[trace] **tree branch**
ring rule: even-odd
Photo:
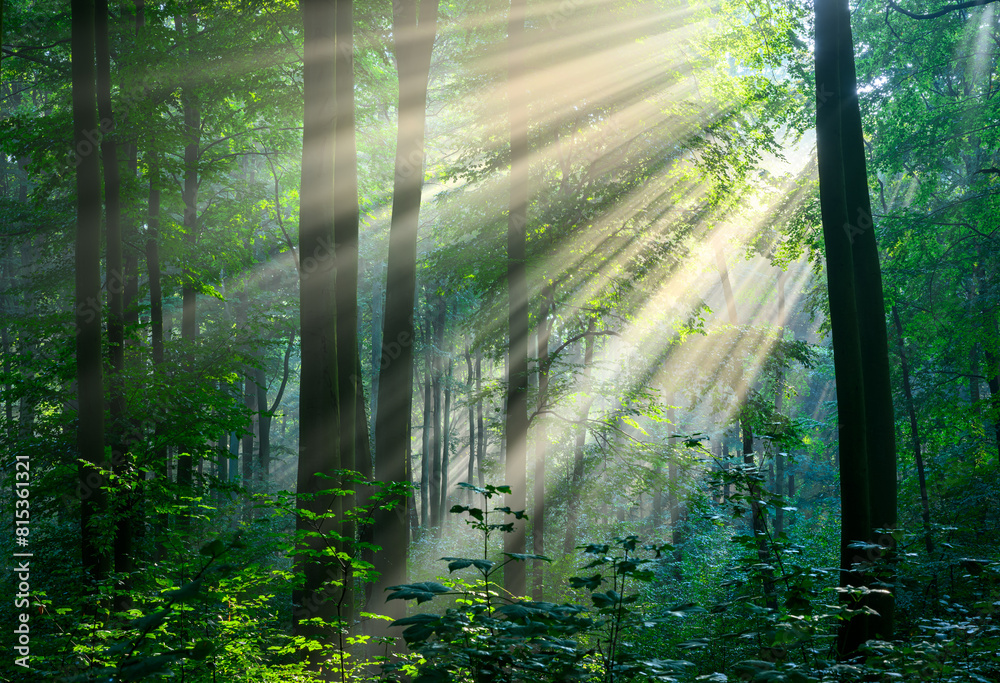
[[[966,9],[983,6],[1000,0],[970,0],[951,5],[947,5],[935,12],[927,14],[918,14],[902,8],[892,0],[887,0],[889,7],[902,14],[914,19],[931,19],[940,17],[951,12]]]

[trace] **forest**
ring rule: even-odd
[[[989,0],[1,0],[0,5],[0,498],[4,525],[3,682],[65,681],[530,683],[931,681],[1000,683],[1000,2]]]

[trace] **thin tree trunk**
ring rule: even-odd
[[[161,273],[158,244],[159,236],[161,192],[159,185],[159,157],[153,150],[149,165],[148,228],[145,248],[149,283],[150,311],[150,339],[154,380],[162,380],[165,369],[164,338]],[[154,445],[154,472],[169,482],[169,455],[165,439],[165,430],[162,419],[156,422],[153,435]],[[155,552],[156,557],[162,557],[164,550],[162,539],[168,525],[168,516],[162,512],[157,519],[157,538]],[[155,148],[155,139],[150,144]]]
[[[255,368],[254,381],[256,393],[256,403],[258,415],[258,457],[255,475],[259,488],[263,492],[269,477],[270,457],[270,434],[271,414],[268,409],[266,372],[263,366]]]
[[[476,385],[476,393],[479,398],[477,402],[477,432],[478,436],[477,457],[477,480],[480,487],[484,487],[484,477],[483,466],[486,444],[486,439],[484,413],[484,399],[482,391],[482,354],[480,350],[477,350],[475,367]]]
[[[934,549],[931,528],[929,501],[927,489],[924,464],[921,450],[917,417],[913,399],[910,378],[909,364],[905,351],[903,328],[896,306],[892,306],[891,312],[897,334],[897,347],[901,364],[903,387],[910,425],[912,447],[917,468],[922,510],[922,516],[925,538],[925,545],[928,555],[933,555]]]
[[[340,468],[347,470],[356,470],[357,383],[362,381],[357,372],[358,347],[357,332],[358,307],[357,303],[359,214],[354,89],[353,0],[336,0],[336,44],[335,85],[336,91],[334,197],[334,230],[336,265],[335,279],[338,382]],[[349,629],[354,617],[353,582],[351,564],[346,563],[340,616]],[[345,541],[342,549],[353,556],[356,531],[353,517],[342,515],[338,518],[340,534]],[[354,495],[345,494],[340,501],[343,511],[354,509],[356,502]],[[353,490],[354,486],[343,483],[345,490]]]
[[[537,393],[535,437],[535,455],[532,527],[532,554],[544,556],[544,537],[546,505],[545,492],[545,475],[548,444],[547,417],[542,413],[546,408],[548,401],[550,370],[549,346],[552,327],[550,313],[553,303],[553,287],[547,283],[543,288],[536,337],[536,351],[538,367],[538,388]],[[536,559],[533,563],[532,582],[532,598],[537,601],[542,601],[544,592],[544,562]]]
[[[441,481],[440,490],[440,515],[442,527],[446,525],[449,507],[447,505],[449,485],[449,477],[451,442],[451,411],[452,395],[453,361],[449,352],[448,367],[444,383],[444,406],[442,420],[443,424]]]
[[[131,604],[130,595],[133,552],[132,545],[133,534],[129,495],[132,468],[127,455],[127,407],[125,393],[125,354],[124,287],[125,283],[121,223],[121,183],[111,97],[111,66],[107,0],[95,0],[95,27],[97,106],[103,129],[108,129],[100,143],[103,166],[106,232],[106,287],[108,294],[108,320],[107,325],[109,368],[109,407],[110,421],[108,432],[111,447],[112,467],[116,480],[112,502],[115,512],[114,569],[122,578],[121,590],[115,597],[115,610],[127,610]]]
[[[471,350],[468,344],[466,344],[464,356],[466,360],[467,372],[466,388],[468,405],[469,457],[467,471],[466,482],[473,485],[475,471],[476,449],[475,405],[472,399],[474,388],[474,371]],[[473,504],[473,493],[470,489],[469,494],[469,505]]]
[[[527,391],[528,371],[527,363],[528,327],[528,293],[526,269],[527,247],[527,224],[529,168],[528,105],[526,39],[527,0],[511,0],[508,27],[508,78],[511,168],[507,239],[507,277],[509,314],[508,383],[505,417],[505,479],[512,492],[505,495],[505,505],[513,511],[526,510]],[[504,588],[510,595],[523,596],[526,592],[526,574],[524,562],[512,562],[504,568]],[[515,519],[512,533],[504,533],[504,552],[509,553],[526,553],[526,524],[524,519]]]
[[[591,382],[594,346],[594,334],[595,328],[593,319],[589,319],[584,341],[583,373],[581,381],[581,392],[583,396],[583,402],[579,416],[579,423],[575,443],[572,475],[567,506],[567,524],[563,547],[563,555],[570,555],[575,550],[576,545],[579,510],[583,493],[584,467],[584,450],[588,429],[589,412],[593,401]]]
[[[433,453],[431,449],[432,410],[433,390],[431,378],[432,368],[431,370],[430,322],[428,318],[425,322],[424,377],[424,390],[422,440],[421,473],[421,499],[420,522],[424,528],[430,528],[432,524],[430,518],[430,509],[432,470]]]
[[[429,323],[433,331],[432,361],[431,365],[432,373],[431,377],[433,405],[431,416],[432,431],[431,440],[431,475],[429,491],[430,501],[431,526],[438,530],[442,520],[441,500],[442,460],[442,360],[440,351],[442,347],[444,334],[444,321],[440,319],[438,309],[439,303],[437,299],[429,305],[431,310]]]

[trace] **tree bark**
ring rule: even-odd
[[[444,336],[444,321],[441,312],[444,302],[443,297],[435,297],[429,304],[429,324],[432,330],[431,363],[431,377],[433,406],[431,416],[432,431],[431,436],[431,474],[429,490],[430,502],[431,526],[438,530],[442,522],[441,496],[442,468],[442,379],[443,372],[441,352]]]
[[[376,416],[375,473],[377,480],[409,482],[410,413],[412,408],[413,346],[414,341],[413,314],[416,285],[417,234],[423,175],[426,102],[431,55],[436,32],[438,0],[420,0],[418,21],[416,0],[401,0],[393,3],[393,30],[397,66],[399,71],[399,111],[394,176],[393,201],[390,229],[383,331],[383,355],[379,377],[379,397]],[[381,576],[374,588],[374,595],[383,596],[385,587],[405,583],[408,552],[409,498],[403,498],[395,509],[378,511],[375,518],[375,543],[383,549],[376,557],[376,569]],[[406,613],[402,600],[386,603],[378,596],[373,609],[398,619]]]
[[[442,430],[443,434],[442,443],[442,457],[440,491],[440,518],[442,528],[446,523],[449,508],[447,504],[448,497],[451,439],[451,414],[452,392],[451,386],[453,374],[453,360],[449,352],[448,367],[444,383],[444,405],[442,419]]]
[[[851,236],[845,229],[849,222],[846,194],[841,113],[843,102],[839,61],[840,25],[846,0],[816,0],[816,18],[817,150],[820,185],[820,200],[826,255],[829,298],[838,404],[839,434],[839,457],[841,477],[841,586],[847,588],[864,586],[865,577],[853,567],[858,553],[848,546],[855,542],[868,542],[872,531],[868,493],[868,459],[866,445],[866,422],[862,359]],[[868,637],[868,620],[866,614],[858,613],[841,623],[838,634],[838,649],[841,656],[850,656]],[[852,596],[846,594],[843,599],[852,607],[859,607]]]
[[[299,460],[297,478],[298,508],[314,515],[333,513],[338,520],[340,509],[338,498],[325,492],[340,465],[335,292],[333,179],[335,138],[336,4],[322,0],[301,0],[304,28],[304,61],[303,84],[305,102],[299,222],[301,363]],[[338,602],[342,592],[327,582],[343,580],[338,560],[326,553],[328,535],[336,529],[336,522],[328,516],[313,519],[297,516],[296,532],[308,533],[295,559],[296,570],[304,575],[304,584],[293,592],[295,635],[318,638],[328,638],[328,632],[304,622],[316,616],[332,622],[339,618]],[[307,654],[310,668],[317,670],[324,664],[319,657]]]
[[[840,106],[847,219],[855,225],[845,224],[847,233],[852,238],[856,301],[865,404],[865,437],[868,466],[868,501],[872,531],[894,529],[897,524],[897,461],[895,437],[895,421],[889,363],[886,311],[877,243],[873,224],[865,155],[865,147],[857,87],[849,0],[839,0],[839,40]],[[870,635],[888,640],[893,637],[894,601],[893,595],[880,592],[871,594],[869,604],[877,613],[869,618]],[[891,549],[895,541],[890,533],[880,533],[877,543]],[[892,585],[893,579],[887,576],[881,583]]]
[[[336,42],[335,83],[336,95],[334,183],[334,231],[336,266],[335,284],[336,308],[338,402],[341,425],[339,429],[340,467],[345,470],[356,470],[357,383],[362,381],[357,372],[358,350],[357,325],[358,245],[359,214],[354,89],[353,0],[336,0]],[[344,550],[353,556],[356,528],[352,517],[343,514],[338,517],[340,535],[345,539]],[[341,617],[349,629],[353,623],[354,602],[352,593],[342,601]],[[355,495],[348,494],[341,497],[340,506],[345,513],[356,506]],[[351,591],[353,583],[351,565],[347,563],[344,590]],[[346,490],[353,490],[354,486],[345,482],[341,486]],[[264,418],[262,413],[261,422],[263,428]]]
[[[896,306],[892,306],[891,312],[897,334],[897,347],[900,358],[904,394],[906,402],[910,425],[912,447],[917,468],[922,510],[922,518],[925,536],[925,547],[929,556],[933,554],[934,548],[931,530],[929,501],[928,497],[923,459],[921,450],[917,417],[912,394],[908,360],[906,356],[902,324]]]
[[[569,555],[575,550],[576,544],[579,509],[583,492],[584,466],[584,451],[588,429],[589,412],[593,399],[591,383],[595,328],[593,319],[589,319],[584,341],[583,373],[581,383],[581,390],[583,401],[579,416],[579,424],[575,442],[573,467],[569,495],[567,502],[567,524],[563,547],[563,555]]]
[[[526,271],[529,164],[527,72],[526,39],[527,0],[511,0],[508,27],[508,79],[511,165],[507,241],[507,275],[509,314],[508,384],[505,426],[506,449],[505,460],[505,476],[512,493],[505,495],[505,505],[514,511],[524,511],[526,507],[527,396],[528,292]],[[512,562],[504,568],[504,589],[513,596],[523,596],[526,591],[526,572],[524,562]],[[513,531],[504,535],[504,552],[509,553],[524,553],[526,546],[526,524],[524,519],[516,519]]]
[[[78,467],[78,494],[81,504],[81,543],[83,567],[96,592],[98,583],[106,578],[110,567],[110,555],[102,551],[100,520],[107,512],[107,501],[104,491],[106,482],[100,468],[105,468],[103,370],[101,344],[100,246],[101,242],[100,170],[97,156],[88,137],[98,131],[95,56],[95,0],[71,0],[72,103],[74,140],[79,162],[76,169],[77,219],[75,254],[75,310],[78,410],[77,444],[81,461]]]
[[[548,441],[548,423],[546,417],[542,412],[547,407],[550,373],[549,345],[552,327],[550,315],[553,304],[553,288],[547,282],[542,291],[536,336],[538,372],[538,382],[536,412],[534,478],[532,516],[532,554],[544,556],[544,535],[546,510],[545,487],[545,478]],[[544,593],[544,562],[536,559],[533,563],[532,582],[532,598],[536,601],[542,601]]]

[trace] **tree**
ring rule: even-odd
[[[508,88],[510,128],[510,189],[507,234],[508,341],[508,368],[505,422],[506,455],[505,464],[506,483],[512,490],[505,498],[505,505],[515,512],[523,512],[526,508],[526,486],[528,412],[527,408],[528,368],[527,358],[529,329],[527,271],[527,227],[529,164],[526,33],[527,0],[511,0],[508,27]],[[516,562],[507,565],[504,574],[504,587],[511,595],[522,596],[526,591],[525,563]],[[504,535],[504,550],[508,553],[525,553],[526,546],[525,519],[515,519],[513,533]]]
[[[342,579],[336,558],[327,554],[325,540],[333,533],[340,510],[335,497],[328,492],[337,479],[333,472],[340,468],[335,289],[333,178],[335,137],[336,5],[324,0],[302,0],[305,44],[303,86],[305,100],[299,236],[300,335],[301,339],[300,422],[299,460],[297,479],[297,508],[302,511],[295,524],[300,544],[296,559],[297,570],[306,577],[303,586],[293,592],[295,628],[298,634],[318,636],[323,630],[305,623],[307,619],[321,617],[330,622],[337,620],[336,605],[331,592]],[[318,667],[321,660],[313,659],[312,665]]]
[[[386,295],[379,380],[379,397],[376,416],[375,476],[378,481],[408,482],[409,422],[412,406],[413,358],[414,333],[413,311],[416,289],[417,233],[425,154],[425,114],[430,64],[437,24],[438,0],[402,0],[393,4],[393,24],[397,67],[399,71],[399,108],[386,286]],[[380,575],[374,591],[381,609],[385,588],[406,582],[408,499],[402,499],[395,507],[378,509],[374,518],[374,542],[383,549],[375,557],[375,566]],[[384,602],[385,613],[396,618],[403,617],[405,604]]]
[[[75,259],[76,270],[75,305],[78,411],[77,446],[79,450],[78,489],[81,505],[81,530],[83,570],[95,585],[106,577],[109,569],[109,555],[101,550],[100,517],[107,513],[105,487],[104,416],[103,367],[101,351],[100,237],[101,231],[100,174],[98,156],[89,137],[98,131],[95,54],[95,0],[73,0],[71,7],[72,95],[74,143],[81,159],[76,171],[76,194],[77,216]]]

